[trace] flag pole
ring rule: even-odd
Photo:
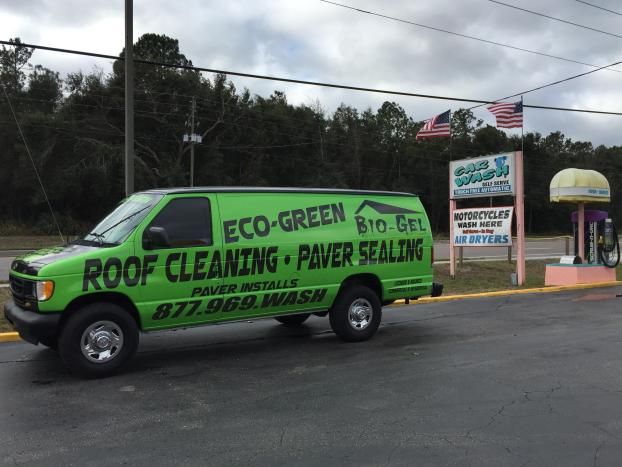
[[[525,239],[524,216],[524,201],[525,197],[524,192],[524,112],[522,112],[521,125],[521,149],[520,156],[515,159],[515,180],[517,188],[515,198],[515,213],[517,221],[516,226],[518,247],[517,248],[516,268],[517,286],[523,286],[526,280],[525,257]],[[521,110],[523,110],[523,96],[521,96]]]
[[[451,163],[452,159],[452,142],[451,119],[451,110],[449,113],[449,160]]]
[[[521,152],[525,153],[524,152],[524,112],[523,101],[523,97],[521,94],[521,108],[523,112],[523,116],[521,120]]]
[[[453,218],[454,212],[457,206],[456,201],[452,196],[452,190],[451,183],[452,175],[451,171],[452,151],[452,143],[451,118],[451,112],[450,110],[449,119],[449,153],[448,174],[449,208],[449,239],[450,273],[451,280],[456,278],[456,260],[454,240]]]

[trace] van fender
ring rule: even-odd
[[[142,325],[140,316],[136,307],[130,298],[125,294],[118,292],[107,292],[95,292],[79,296],[69,303],[61,315],[60,327],[62,327],[65,321],[74,313],[85,306],[95,303],[112,303],[121,307],[127,311],[133,318],[136,322],[138,328],[142,330]]]
[[[343,280],[340,286],[338,293],[336,294],[334,302],[341,292],[350,286],[355,285],[363,285],[369,288],[375,292],[382,303],[383,299],[383,287],[381,282],[379,278],[375,274],[367,273],[362,273],[349,276]]]

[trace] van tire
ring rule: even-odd
[[[98,378],[108,376],[117,370],[130,358],[135,354],[139,343],[138,326],[134,319],[126,310],[119,306],[111,303],[93,303],[75,311],[67,320],[62,328],[58,342],[59,354],[64,363],[71,372],[89,378]],[[102,352],[97,352],[97,345],[101,345]],[[99,335],[98,341],[93,340]]]
[[[361,285],[351,285],[341,291],[338,295],[329,312],[329,318],[331,327],[337,336],[341,339],[348,342],[357,342],[366,340],[372,337],[377,330],[381,321],[382,309],[380,300],[376,293],[368,287]]]
[[[282,324],[293,327],[298,326],[304,323],[310,316],[310,314],[298,314],[294,315],[280,316],[274,318]]]

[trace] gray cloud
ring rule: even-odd
[[[195,64],[202,66],[433,94],[493,99],[588,70],[588,67],[503,48],[358,13],[311,0],[239,0],[234,2],[153,0],[149,2],[135,2],[135,36],[148,32],[163,33],[179,39],[182,50]],[[622,59],[622,40],[558,23],[480,0],[393,1],[347,0],[351,5],[451,30],[600,65]],[[27,1],[0,1],[0,17],[6,37],[20,36],[22,40],[117,54],[123,46],[123,1],[33,0]],[[315,88],[297,85],[233,78],[239,88],[246,86],[254,93],[266,95],[277,89],[287,92],[290,102],[308,104],[318,99],[329,112],[342,102],[364,109],[368,107],[376,108],[385,100],[394,100],[404,107],[414,119],[420,120],[450,108],[457,109],[461,104],[437,101]],[[586,107],[619,111],[621,73],[601,72],[525,96],[525,102],[566,107]],[[588,140],[596,144],[621,144],[618,128],[622,117],[584,115],[526,109],[526,130],[544,133],[559,130],[574,139]],[[569,0],[510,0],[513,4],[613,32],[619,28],[619,17]],[[108,72],[109,62],[37,52],[32,60],[65,73],[79,68],[88,71],[96,64]],[[491,124],[495,121],[486,109],[475,110],[476,116]],[[600,0],[603,6],[615,9],[617,2]]]
[[[114,15],[123,9],[123,0],[92,0],[88,1],[82,0],[0,0],[0,10],[9,13],[20,16],[31,23],[33,30],[40,26],[51,24],[62,26],[73,26],[77,23],[87,26],[90,21],[105,15]]]

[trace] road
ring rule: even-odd
[[[8,278],[10,269],[11,261],[15,258],[7,257],[0,257],[0,282],[4,281],[8,281]]]
[[[527,259],[557,258],[565,254],[565,240],[561,238],[553,240],[529,240],[526,247]],[[473,247],[464,249],[464,258],[487,260],[502,260],[507,259],[507,248],[493,247]],[[0,252],[0,281],[8,281],[8,276],[11,262],[14,258],[15,252]],[[437,241],[435,244],[435,257],[438,262],[446,261],[449,257],[449,247],[447,241]],[[571,241],[570,247],[572,252],[573,245]],[[514,248],[514,255],[517,253]]]
[[[526,242],[526,259],[539,259],[558,258],[565,255],[566,247],[566,241],[563,237],[544,240],[528,239]],[[507,247],[469,247],[464,249],[463,254],[465,259],[492,260],[507,260],[508,251]],[[448,241],[435,241],[435,257],[438,261],[449,260],[449,246]],[[574,247],[571,239],[569,246],[570,253],[572,254]],[[516,246],[513,247],[513,258],[516,258]],[[458,255],[458,248],[455,253]]]
[[[383,324],[375,338],[359,345],[342,343],[330,331],[326,319],[312,317],[308,325],[293,331],[270,320],[148,335],[142,341],[139,353],[123,374],[103,380],[79,380],[66,373],[54,352],[22,343],[0,344],[0,465],[208,465],[308,466],[317,465],[396,466],[429,465],[562,466],[619,465],[622,453],[622,299],[614,297],[620,287],[568,293],[524,295],[400,307],[385,309]]]

